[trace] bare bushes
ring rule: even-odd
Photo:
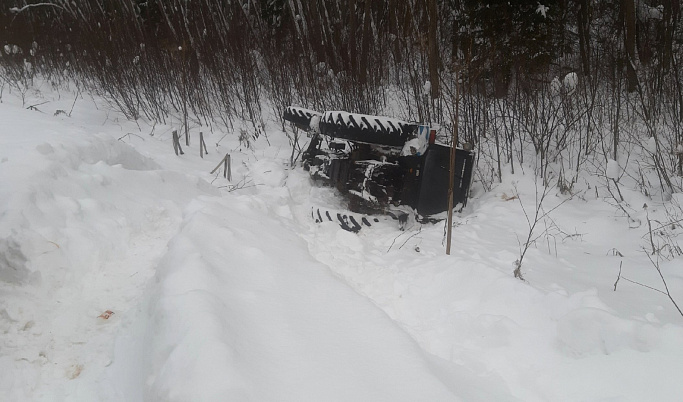
[[[441,107],[421,94],[428,75],[426,50],[421,42],[413,40],[417,26],[424,24],[427,13],[415,2],[398,2],[390,9],[380,2],[355,2],[355,7],[341,7],[337,1],[307,2],[230,2],[171,0],[130,0],[74,2],[55,0],[28,7],[24,0],[13,0],[0,7],[0,23],[5,29],[7,43],[16,46],[24,56],[2,58],[4,88],[21,81],[17,75],[33,43],[40,49],[33,64],[37,72],[54,83],[72,82],[100,93],[132,120],[142,117],[162,122],[171,117],[181,118],[184,132],[193,124],[206,125],[218,120],[231,128],[235,119],[248,121],[255,136],[262,134],[267,120],[261,107],[269,101],[277,115],[286,104],[296,103],[319,109],[342,109],[365,113],[388,113],[421,120],[441,121]],[[410,94],[389,112],[388,86]]]
[[[318,110],[340,109],[363,113],[392,115],[409,120],[441,124],[443,139],[451,132],[455,103],[459,104],[460,142],[472,144],[479,150],[477,176],[487,190],[502,179],[504,169],[515,172],[530,168],[548,184],[551,176],[565,193],[571,191],[581,172],[604,173],[607,159],[614,159],[623,169],[622,176],[649,194],[670,194],[680,190],[679,178],[683,171],[683,78],[680,67],[681,41],[672,41],[666,59],[653,57],[637,66],[638,89],[629,94],[622,45],[613,28],[619,25],[617,8],[600,9],[604,17],[586,22],[583,48],[561,32],[573,29],[575,10],[544,16],[510,11],[532,31],[521,36],[513,24],[493,24],[505,13],[488,14],[502,6],[480,7],[481,2],[440,2],[436,16],[429,14],[426,1],[277,1],[95,0],[84,2],[54,0],[26,8],[26,0],[13,0],[0,7],[0,23],[5,33],[2,51],[0,91],[27,91],[36,72],[56,84],[72,82],[100,93],[132,120],[141,117],[156,121],[179,120],[186,135],[193,127],[220,124],[238,131],[235,120],[246,121],[251,138],[264,134],[270,112],[279,117],[286,106],[296,104]],[[673,24],[668,36],[682,38],[681,26]],[[634,151],[648,157],[635,164]],[[455,85],[460,85],[459,102],[454,102]],[[426,29],[436,18],[437,31]],[[503,37],[514,39],[514,43],[496,42]],[[437,58],[430,54],[436,40]],[[536,1],[524,6],[536,11]]]
[[[20,96],[22,100],[22,106],[26,106],[26,94],[33,86],[33,80],[35,76],[35,71],[33,66],[37,49],[35,42],[28,50],[28,54],[24,55],[24,50],[15,44],[5,44],[0,50],[0,61],[3,61],[0,65],[0,101],[1,99],[6,87],[8,91],[16,91]]]
[[[258,63],[258,51],[249,32],[249,22],[239,4],[207,1],[191,6],[183,0],[138,2],[130,0],[70,3],[54,1],[60,7],[32,7],[11,15],[5,5],[0,12],[0,20],[8,28],[8,37],[33,37],[40,50],[36,65],[39,72],[52,81],[66,81],[77,82],[103,95],[131,120],[143,117],[157,121],[164,121],[171,116],[179,116],[186,132],[189,119],[194,119],[195,124],[205,124],[222,115],[227,124],[237,117],[253,122],[255,134],[262,131],[264,123],[260,111],[262,100],[260,67]],[[15,85],[23,58],[16,57],[1,59],[4,83]],[[19,44],[15,53],[26,53],[31,49]],[[18,8],[23,1],[15,1]]]

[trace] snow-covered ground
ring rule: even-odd
[[[5,93],[0,109],[0,401],[505,401],[678,401],[683,393],[683,318],[665,294],[641,285],[664,290],[662,279],[642,248],[649,248],[648,219],[655,227],[681,208],[683,194],[674,194],[671,202],[659,203],[623,188],[624,197],[634,210],[630,219],[623,217],[601,188],[587,185],[571,199],[552,191],[545,200],[546,211],[558,205],[535,231],[539,236],[522,262],[523,283],[512,275],[529,227],[524,211],[533,216],[537,188],[529,175],[509,175],[487,194],[476,184],[468,207],[454,219],[452,256],[444,255],[444,223],[415,225],[403,232],[389,219],[352,235],[333,223],[317,224],[310,219],[311,206],[341,207],[332,189],[313,187],[304,171],[287,167],[289,151],[285,135],[274,129],[248,149],[240,144],[236,133],[204,128],[209,154],[200,159],[196,128],[183,157],[173,154],[171,126],[129,122],[88,96],[77,99],[70,117],[56,110],[71,110],[75,95],[46,89],[30,94],[38,110],[27,110],[16,96]],[[673,299],[683,305],[683,266],[679,258],[659,263]],[[210,172],[228,152],[232,159],[232,182]],[[674,224],[655,240],[675,242],[682,229]]]

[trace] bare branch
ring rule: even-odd
[[[28,4],[20,8],[16,7],[13,7],[8,10],[13,13],[18,14],[30,8],[46,6],[50,6],[58,8],[64,10],[64,7],[61,6],[57,4],[51,3],[37,3],[33,4]]]
[[[681,316],[683,316],[683,312],[676,302],[672,296],[670,292],[666,281],[661,270],[658,257],[656,261],[652,259],[652,257],[646,251],[646,255],[657,271],[661,279],[665,289],[665,291],[659,291],[667,296],[678,311]]]
[[[614,291],[618,290],[617,289],[617,285],[621,277],[621,275],[623,260],[620,264],[619,273],[617,279],[614,284]]]

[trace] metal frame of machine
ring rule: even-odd
[[[313,179],[336,188],[348,198],[348,210],[363,214],[389,214],[401,219],[411,211],[416,211],[418,219],[429,219],[447,210],[450,155],[450,146],[435,143],[435,131],[429,126],[386,117],[357,114],[339,111],[318,112],[308,109],[291,106],[286,109],[283,118],[309,133],[311,140],[302,157],[303,167],[309,171]],[[466,204],[472,179],[474,152],[457,148],[454,178],[453,205],[463,208]],[[357,219],[345,215],[337,217],[342,227],[347,226],[353,231],[359,230],[361,225]],[[318,212],[321,221],[324,216]]]

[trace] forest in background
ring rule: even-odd
[[[268,108],[278,117],[290,103],[318,110],[345,110],[441,124],[443,137],[450,137],[457,115],[459,143],[470,142],[478,151],[478,178],[486,189],[500,179],[504,169],[519,170],[532,159],[536,175],[570,193],[582,170],[601,175],[617,201],[620,182],[649,195],[681,191],[680,177],[683,173],[683,35],[680,0],[548,0],[544,1],[400,0],[373,1],[353,0],[131,0],[47,1],[7,0],[0,7],[1,38],[0,91],[28,92],[36,75],[48,79],[54,86],[69,85],[104,96],[129,118],[164,122],[171,116],[183,116],[199,125],[234,127],[237,121],[250,122],[249,137],[265,133]],[[648,162],[626,166],[632,154]],[[618,161],[618,173],[607,170],[609,160]]]

